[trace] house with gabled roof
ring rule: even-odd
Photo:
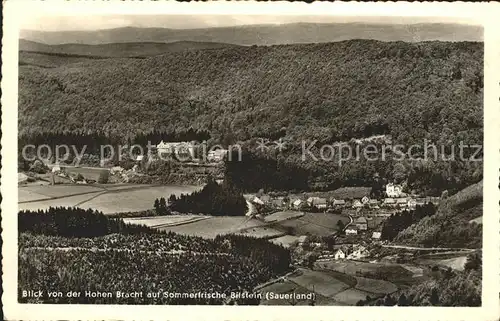
[[[340,208],[345,207],[347,203],[346,202],[345,200],[341,199],[336,199],[332,198],[331,201],[331,205],[336,208]]]
[[[373,209],[377,209],[379,208],[379,204],[378,200],[374,199],[370,199],[368,203],[369,207]]]
[[[318,197],[310,197],[307,199],[307,203],[311,206],[314,206],[319,209],[326,209],[328,205],[327,199],[326,198]]]
[[[358,233],[358,227],[355,225],[349,225],[345,230],[345,234],[348,235],[357,235]]]
[[[356,227],[360,230],[367,230],[367,219],[364,217],[360,217],[356,219],[354,223],[355,223]]]
[[[338,249],[335,253],[334,256],[335,260],[344,259],[345,259],[346,255],[346,254],[342,249]]]
[[[363,206],[363,205],[360,200],[354,200],[352,207],[353,208],[362,208]]]

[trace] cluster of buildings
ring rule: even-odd
[[[367,247],[361,244],[338,244],[333,246],[333,250],[321,250],[321,253],[318,257],[317,261],[329,261],[333,259],[338,260],[348,259],[349,260],[358,260],[370,256],[370,252],[368,251]],[[301,236],[298,240],[298,246],[302,246],[306,242],[307,236]],[[308,243],[313,247],[317,248],[321,248],[322,244],[320,243]]]
[[[162,140],[156,147],[157,154],[161,156],[162,158],[166,158],[175,155],[178,159],[183,160],[195,160],[197,155],[196,154],[197,145],[195,141],[187,142],[165,142]],[[209,150],[205,156],[207,161],[212,162],[219,162],[223,161],[228,152],[228,149],[218,148],[220,149]]]
[[[386,185],[385,198],[381,199],[372,199],[367,195],[357,199],[344,199],[333,197],[328,198],[316,196],[294,196],[286,197],[282,196],[272,197],[269,195],[253,196],[253,202],[257,204],[270,206],[279,209],[289,209],[302,210],[313,207],[324,211],[348,208],[357,209],[361,209],[365,208],[374,210],[382,208],[391,209],[407,209],[411,210],[416,209],[417,206],[421,206],[430,201],[437,203],[438,199],[432,198],[419,198],[411,196],[403,192],[402,186],[390,183]]]

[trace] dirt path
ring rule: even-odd
[[[425,251],[450,251],[455,252],[459,251],[470,252],[476,251],[479,249],[461,248],[440,248],[430,247],[432,248],[426,247],[417,247],[413,246],[397,245],[382,245],[382,247],[400,249],[414,250]]]
[[[76,193],[63,195],[61,196],[54,196],[44,199],[40,200],[40,199],[33,200],[23,201],[18,202],[18,204],[32,203],[37,202],[54,200],[66,198],[76,196],[91,194],[99,193],[103,194],[107,192],[103,190],[98,190],[96,191],[92,191]]]

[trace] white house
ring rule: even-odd
[[[352,225],[348,227],[347,227],[345,231],[345,234],[348,235],[356,235],[358,234],[358,230],[357,226],[353,225]]]
[[[371,200],[370,199],[368,203],[370,207],[370,208],[374,209],[378,209],[379,208],[379,204],[378,200],[372,199]]]
[[[263,201],[259,198],[255,196],[252,200],[253,203],[257,204],[264,205],[264,201]]]
[[[361,199],[362,204],[366,204],[370,201],[369,197],[365,196]]]
[[[302,204],[303,204],[303,200],[299,199],[297,199],[293,201],[292,204],[293,208],[298,209],[299,209]]]
[[[347,258],[356,260],[359,259],[366,257],[370,255],[369,251],[363,246],[355,246],[355,248],[353,248],[353,252],[350,254],[349,254]]]
[[[157,146],[158,155],[162,156],[166,156],[174,154],[179,157],[189,157],[194,158],[194,143],[190,142],[165,142],[162,140]]]
[[[61,169],[59,165],[54,165],[52,168],[52,173],[56,173],[61,171]]]
[[[381,238],[381,232],[373,232],[372,235],[372,239],[376,239],[377,240]]]
[[[355,208],[362,208],[363,206],[363,205],[360,200],[355,200],[353,203],[352,207]]]
[[[331,205],[337,208],[340,208],[345,206],[346,205],[346,201],[342,199],[333,199],[331,203],[333,204]]]
[[[228,152],[228,150],[224,149],[218,149],[210,151],[209,151],[207,155],[207,160],[211,162],[219,162],[223,161]]]
[[[342,249],[338,249],[334,256],[335,260],[344,259],[345,259],[346,255]]]
[[[407,205],[409,209],[414,210],[415,210],[417,205],[417,201],[414,199],[412,198],[408,200],[408,205]]]
[[[319,209],[326,209],[327,207],[327,202],[326,198],[314,197],[310,197],[307,199],[307,203],[311,206],[314,206],[318,208]]]
[[[403,191],[402,190],[402,186],[400,185],[395,184],[391,183],[388,183],[386,186],[386,193],[388,197],[396,197],[394,198],[400,197]]]

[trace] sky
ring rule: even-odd
[[[206,28],[261,24],[279,24],[303,22],[326,23],[347,23],[351,22],[366,23],[403,24],[426,23],[454,23],[475,24],[470,20],[453,18],[435,17],[343,17],[327,15],[321,16],[295,16],[285,15],[281,16],[271,15],[107,15],[77,16],[40,16],[32,15],[21,21],[21,29],[28,30],[50,31],[79,30],[94,30],[127,27],[154,27],[180,29]]]

